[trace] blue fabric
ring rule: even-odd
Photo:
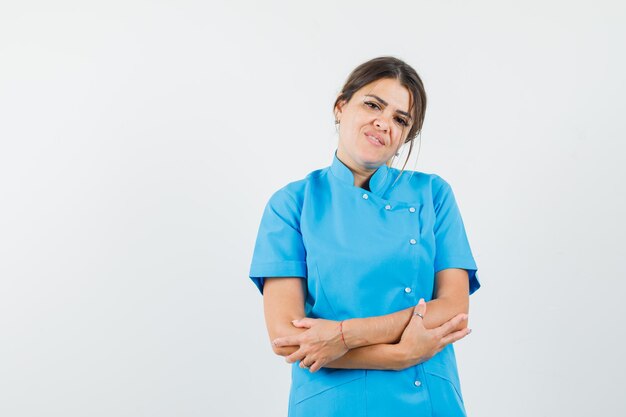
[[[371,176],[368,190],[354,186],[353,173],[337,158],[336,151],[331,166],[314,171],[301,180],[290,183],[273,194],[265,207],[258,233],[249,275],[261,292],[266,277],[300,277],[306,280],[308,291],[305,308],[308,317],[340,320],[389,314],[416,305],[420,298],[432,300],[436,272],[448,268],[460,268],[468,270],[470,294],[480,287],[475,264],[458,207],[450,185],[439,176],[415,171],[404,171],[382,166]],[[427,362],[399,371],[323,369],[313,374],[293,363],[289,416],[369,416],[438,415],[452,417],[465,415],[453,346],[449,345]]]

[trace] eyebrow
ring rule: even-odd
[[[366,97],[372,97],[376,99],[382,103],[383,105],[387,106],[388,104],[386,101],[379,97],[375,95],[371,94],[367,94]],[[410,119],[412,120],[412,118],[410,114],[408,112],[400,110],[396,110],[397,113],[404,115]]]

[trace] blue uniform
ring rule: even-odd
[[[335,152],[331,166],[311,172],[304,179],[290,183],[273,194],[265,208],[258,233],[249,275],[262,293],[265,277],[301,277],[306,279],[308,291],[305,308],[307,317],[340,320],[384,315],[415,306],[421,298],[432,300],[436,272],[448,268],[460,268],[468,270],[470,294],[480,287],[476,273],[477,269],[453,193],[448,183],[435,174],[406,171],[398,178],[400,171],[383,165],[370,178],[368,190],[354,186],[354,175],[337,157]],[[449,345],[427,362],[398,371],[356,369],[352,370],[323,368],[313,374],[293,363],[289,410],[289,417],[316,416],[386,417],[393,416],[465,416],[453,346]]]

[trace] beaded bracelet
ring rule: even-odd
[[[349,348],[346,343],[345,340],[342,328],[343,322],[342,320],[340,323],[340,328],[341,338],[343,342],[346,349],[350,349]]]

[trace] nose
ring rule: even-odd
[[[394,116],[393,112],[389,107],[378,113],[374,123],[377,128],[384,131],[384,132],[388,132],[390,128],[391,121]]]
[[[387,131],[388,129],[389,124],[386,119],[382,116],[381,116],[377,118],[374,123],[377,128],[382,130]]]

